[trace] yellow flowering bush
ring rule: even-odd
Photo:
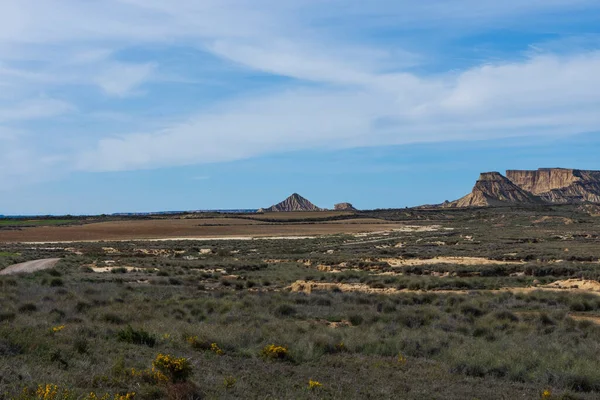
[[[104,396],[100,397],[96,394],[97,393],[91,392],[83,399],[86,400],[111,400],[111,396],[108,394],[102,395]],[[115,394],[112,398],[112,400],[133,400],[136,394],[135,392],[129,392],[123,395],[119,394]]]
[[[136,393],[134,392],[129,392],[123,395],[115,395],[114,400],[132,400],[135,396]]]
[[[167,377],[169,381],[174,383],[186,381],[192,373],[192,368],[191,364],[187,358],[180,358],[172,356],[173,355],[158,354],[152,364],[152,370],[154,373],[158,372]]]
[[[187,338],[186,336],[186,340],[191,346],[191,347],[197,350],[211,350],[211,343],[205,340],[201,340],[196,336],[188,336]]]
[[[61,325],[59,326],[53,327],[52,326],[51,331],[54,333],[58,332],[64,329],[65,327],[65,325]]]
[[[289,352],[287,347],[275,345],[276,344],[272,344],[264,347],[261,352],[261,355],[266,358],[273,359],[285,359],[289,357]]]
[[[223,355],[224,353],[222,349],[221,350],[217,344],[218,343],[212,343],[211,346],[211,351],[212,351],[218,355]]]
[[[233,388],[235,385],[237,381],[233,376],[229,376],[224,378],[224,382],[223,383],[225,388],[228,389]]]
[[[169,378],[163,373],[159,370],[154,367],[152,369],[138,370],[131,368],[130,373],[131,377],[135,378],[139,378],[146,382],[154,384],[164,383],[169,381]]]
[[[551,390],[547,389],[543,391],[541,396],[543,400],[544,399],[550,399],[552,396]]]
[[[73,400],[77,399],[90,400],[132,400],[135,396],[135,392],[129,392],[125,394],[116,394],[112,395],[108,393],[103,395],[99,395],[94,392],[91,392],[83,397],[79,396],[67,389],[61,388],[57,385],[53,384],[40,384],[35,391],[31,390],[28,388],[24,388],[18,400]]]
[[[322,387],[322,385],[320,382],[310,379],[309,378],[309,383],[308,387],[310,390],[314,390],[318,389]]]
[[[53,400],[57,399],[68,398],[68,390],[63,390],[59,398],[59,386],[52,384],[48,384],[44,385],[39,385],[36,391],[36,395],[38,399],[43,400]]]
[[[399,353],[398,356],[397,360],[399,364],[405,365],[407,363],[407,359],[406,358],[403,354]]]

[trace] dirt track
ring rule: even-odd
[[[0,271],[0,275],[7,275],[23,273],[30,273],[54,267],[61,258],[53,258],[49,259],[45,259],[35,260],[17,264],[12,265]]]

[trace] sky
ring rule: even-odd
[[[362,209],[407,207],[456,199],[469,192],[480,172],[553,167],[600,169],[600,3],[596,0],[423,0],[168,0],[3,0],[0,4],[0,215],[81,214],[268,207],[296,191],[322,208],[348,201]]]

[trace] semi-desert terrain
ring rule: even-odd
[[[507,207],[406,209],[367,211],[326,211],[255,214],[184,214],[171,216],[4,220],[0,226],[0,397],[69,399],[124,398],[148,399],[233,398],[594,399],[600,398],[600,218],[594,206],[531,204]],[[58,261],[22,264],[30,261],[59,259]],[[36,398],[38,391],[55,395]]]

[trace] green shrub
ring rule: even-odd
[[[142,329],[133,329],[130,325],[125,328],[117,332],[117,336],[118,340],[124,342],[152,347],[156,344],[156,339],[153,335],[146,331]]]

